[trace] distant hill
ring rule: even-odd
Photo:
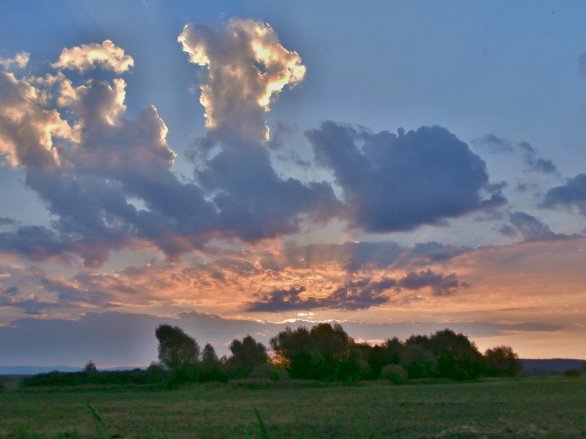
[[[54,371],[67,372],[77,372],[82,370],[84,368],[63,365],[47,366],[33,366],[22,365],[18,366],[0,366],[0,375],[15,375],[19,376],[32,375]],[[108,371],[113,370],[131,370],[135,368],[131,367],[115,367],[113,368],[97,368],[100,370],[104,370]]]
[[[521,359],[523,367],[523,375],[530,376],[553,376],[560,375],[565,371],[572,368],[579,369],[586,364],[586,360],[572,359]]]

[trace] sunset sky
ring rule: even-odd
[[[179,325],[202,345],[210,341],[224,354],[231,339],[249,334],[265,343],[285,326],[337,320],[357,340],[372,342],[450,327],[471,336],[481,350],[506,343],[524,358],[586,357],[586,3],[545,1],[293,1],[7,1],[0,2],[0,365],[82,365],[91,359],[100,367],[145,365],[156,358],[155,326],[164,322]]]

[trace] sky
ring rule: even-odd
[[[371,343],[449,328],[466,333],[481,349],[508,344],[523,358],[586,358],[586,53],[585,6],[584,2],[334,1],[16,1],[0,2],[0,365],[82,365],[91,359],[99,366],[143,366],[156,359],[155,327],[165,322],[182,327],[202,345],[211,342],[223,354],[232,339],[249,334],[266,344],[281,329],[327,321],[339,321],[354,339]]]

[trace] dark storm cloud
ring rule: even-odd
[[[435,296],[444,296],[452,294],[455,289],[469,286],[465,282],[461,282],[454,273],[447,275],[438,274],[428,269],[417,272],[411,272],[399,279],[387,278],[376,281],[368,279],[353,280],[338,288],[332,293],[325,297],[312,297],[307,295],[306,288],[302,286],[275,290],[260,296],[259,300],[250,303],[245,310],[260,312],[279,312],[295,310],[307,310],[319,308],[330,308],[346,310],[352,310],[365,309],[392,301],[387,291],[392,290],[397,293],[403,290],[418,290],[429,287]]]
[[[386,131],[373,134],[333,122],[323,122],[319,129],[305,131],[313,147],[318,161],[324,166],[332,170],[337,182],[343,189],[347,206],[347,214],[351,225],[372,232],[384,232],[410,230],[422,224],[436,224],[447,218],[460,216],[470,212],[502,205],[506,201],[499,191],[491,188],[485,164],[478,156],[471,152],[467,145],[447,130],[438,126],[421,128],[405,133],[401,129],[397,135]]]
[[[524,161],[531,171],[540,172],[548,174],[558,174],[559,172],[555,164],[550,160],[539,158],[535,149],[532,145],[527,142],[520,142],[518,146]]]
[[[547,193],[540,207],[551,208],[563,207],[568,209],[577,208],[581,215],[586,216],[586,174],[581,173],[570,179],[563,185],[550,189]]]

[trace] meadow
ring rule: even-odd
[[[274,384],[262,381],[245,380],[227,384],[213,383],[186,385],[173,390],[150,386],[129,386],[16,389],[0,391],[0,437],[5,438],[232,438],[400,438],[531,437],[586,437],[586,379],[555,378],[551,379],[506,379],[461,383],[450,382],[395,385],[380,381],[359,383],[352,386],[297,382]],[[261,416],[260,422],[255,413],[255,408]]]

